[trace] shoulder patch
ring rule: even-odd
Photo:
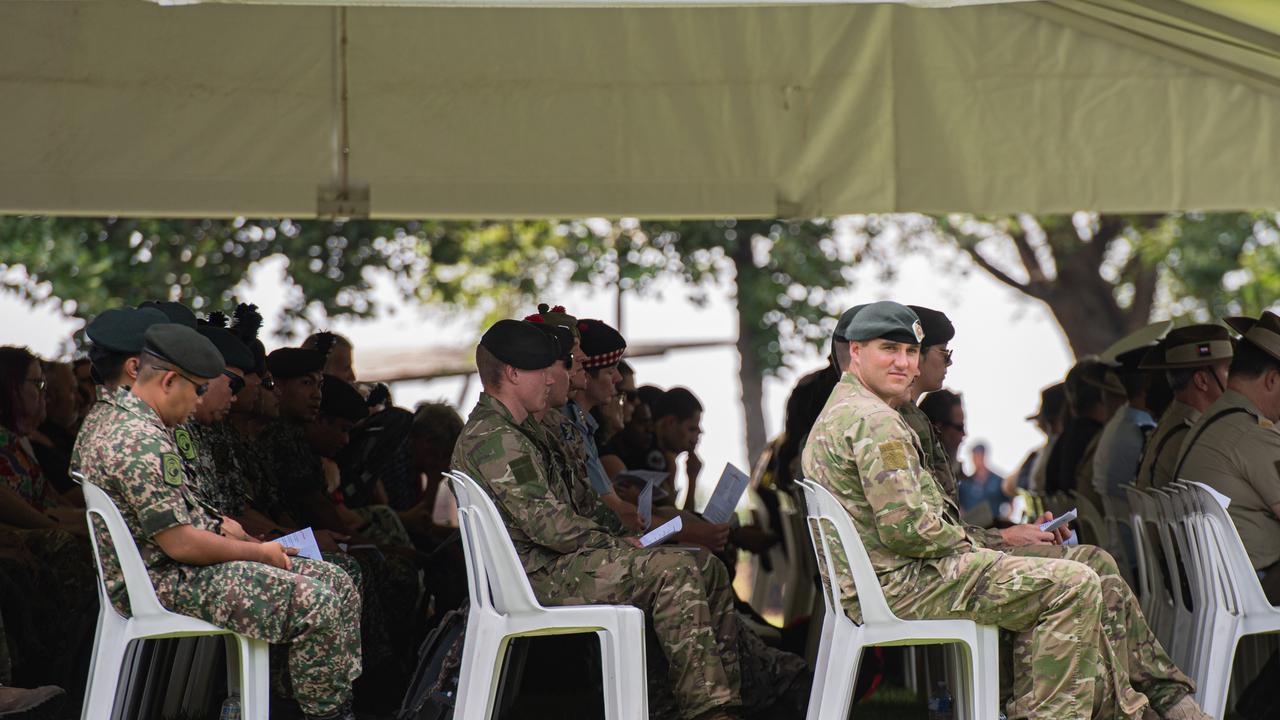
[[[196,459],[196,449],[195,444],[189,432],[186,428],[179,427],[174,430],[174,437],[175,443],[182,457],[190,461]]]
[[[184,481],[184,476],[182,462],[178,455],[171,453],[165,453],[161,454],[163,479],[166,483],[175,487],[180,487]]]
[[[883,465],[888,470],[904,470],[908,469],[907,454],[907,445],[903,442],[899,440],[889,440],[879,444],[878,449]]]
[[[510,466],[514,481],[518,484],[522,484],[535,483],[539,482],[539,475],[533,459],[529,455],[525,454],[514,459],[510,462]]]

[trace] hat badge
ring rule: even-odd
[[[924,338],[924,332],[921,324],[919,320],[916,320],[912,326],[912,330],[917,341],[917,342],[921,342]]]
[[[1206,343],[1202,343],[1197,346],[1197,350],[1198,356],[1203,357],[1208,357],[1211,353],[1211,349],[1210,344]]]

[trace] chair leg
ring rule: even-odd
[[[1235,653],[1239,639],[1234,628],[1221,630],[1215,629],[1215,633],[1205,640],[1207,651],[1204,655],[1215,660],[1203,663],[1200,669],[1200,675],[1195,678],[1197,686],[1196,698],[1204,711],[1212,717],[1219,718],[1224,717]]]
[[[269,714],[270,676],[268,643],[241,636],[227,636],[236,639],[234,643],[228,640],[228,652],[231,653],[233,643],[239,657],[238,670],[238,681],[241,699],[242,716],[243,720],[268,720]]]
[[[129,646],[129,639],[124,631],[125,623],[122,619],[100,616],[91,665],[81,715],[82,720],[111,720],[123,661]]]
[[[997,718],[1000,712],[999,659],[999,633],[993,628],[979,627],[977,631],[977,645],[973,650],[972,668],[973,680],[973,706],[976,720],[984,720],[988,718]]]
[[[619,614],[617,623],[612,627],[597,633],[601,644],[605,713],[607,720],[648,720],[647,691],[647,670],[643,621],[628,615]]]
[[[806,720],[817,720],[822,706],[824,683],[818,681],[820,674],[829,664],[831,660],[833,627],[835,623],[831,613],[827,612],[822,615],[820,620],[822,624],[818,650],[814,666],[815,672],[815,680],[812,684],[808,705]]]
[[[856,686],[862,653],[865,649],[856,631],[851,630],[851,623],[835,623],[832,633],[832,650],[825,665],[816,669],[814,683],[823,685],[818,710],[815,716],[811,705],[809,720],[844,720],[848,717]]]
[[[465,638],[457,701],[454,717],[458,720],[489,720],[494,705],[502,658],[507,644],[507,638],[499,635],[493,630],[478,623],[468,627]]]

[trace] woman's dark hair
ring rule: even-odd
[[[962,404],[962,395],[946,389],[941,389],[927,394],[920,403],[919,407],[935,426],[940,428],[952,424],[952,408]]]
[[[21,414],[28,410],[21,407],[21,391],[32,363],[37,361],[37,357],[24,347],[5,346],[0,348],[0,425],[11,430],[16,430]]]

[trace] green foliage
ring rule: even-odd
[[[1145,256],[1165,267],[1174,315],[1201,319],[1234,315],[1257,315],[1280,300],[1280,227],[1276,213],[1188,213],[1169,216],[1158,233],[1153,233],[1143,250]]]

